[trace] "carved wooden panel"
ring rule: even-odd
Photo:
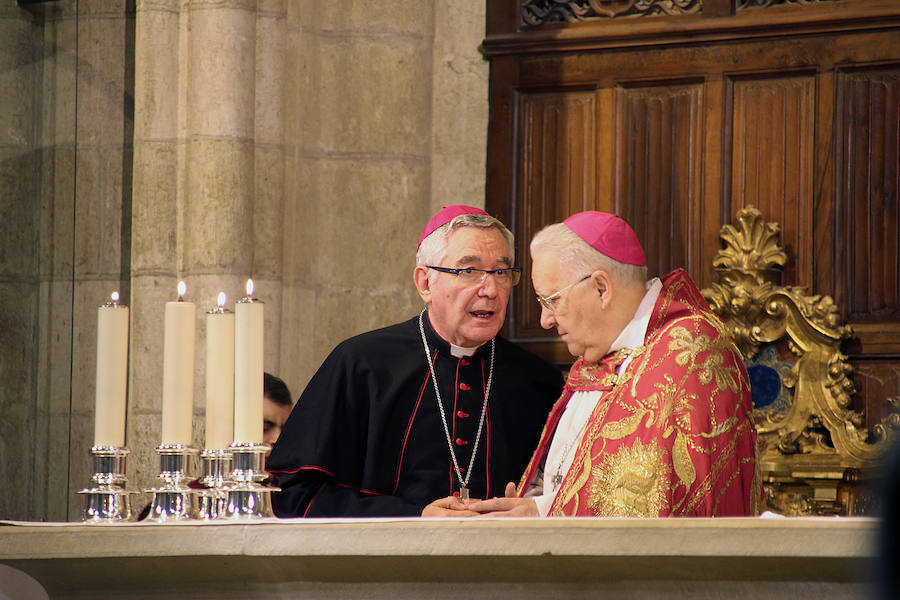
[[[815,133],[815,83],[814,74],[789,76],[759,76],[743,79],[736,78],[731,81],[730,106],[731,118],[727,135],[731,139],[729,175],[730,189],[726,190],[726,198],[730,196],[732,216],[746,206],[757,206],[768,221],[778,222],[781,226],[781,243],[789,257],[782,279],[786,283],[811,287],[812,281],[813,246],[812,242],[814,137]]]
[[[900,134],[900,64],[839,72],[837,80],[836,155],[836,200],[839,238],[836,297],[846,312],[849,322],[871,343],[882,351],[900,352],[900,287],[897,282],[900,271],[900,213],[898,209],[898,185]],[[893,333],[892,339],[880,339],[879,333]]]
[[[618,88],[618,106],[620,113],[616,120],[615,211],[632,225],[647,250],[648,273],[652,276],[665,274],[678,267],[685,267],[695,278],[705,267],[696,263],[689,251],[691,240],[699,238],[699,215],[701,207],[702,171],[702,144],[703,82]]]
[[[703,0],[547,0],[521,0],[521,17],[523,25],[537,25],[558,22],[570,22],[621,17],[635,17],[697,14],[703,10]]]
[[[897,360],[888,358],[881,359],[853,360],[849,361],[854,370],[853,375],[853,382],[856,388],[856,392],[852,398],[851,409],[864,413],[866,420],[866,426],[871,427],[878,423],[886,414],[886,397],[900,395],[900,364]]]
[[[520,185],[521,203],[516,212],[515,232],[517,237],[517,254],[524,269],[523,282],[516,288],[515,303],[518,308],[512,315],[517,336],[545,336],[539,324],[540,311],[531,286],[528,244],[533,234],[544,226],[562,220],[573,213],[593,208],[596,195],[596,104],[594,91],[577,91],[560,93],[525,93],[520,98],[520,122],[521,150]]]
[[[749,9],[775,7],[783,5],[818,3],[825,3],[834,2],[838,0],[737,0],[737,10],[741,11]]]
[[[832,295],[854,335],[841,346],[855,370],[853,404],[871,424],[883,417],[886,397],[900,395],[900,216],[898,206],[898,132],[900,57],[900,4],[886,0],[704,0],[699,14],[674,16],[600,15],[591,0],[489,0],[484,54],[491,62],[491,115],[488,152],[487,209],[512,224],[519,238],[520,263],[528,269],[527,242],[540,227],[584,208],[616,211],[632,223],[645,244],[653,274],[684,265],[701,288],[711,285],[720,227],[746,205],[758,205],[766,220],[781,224],[781,243],[789,253],[782,286],[807,286],[809,295]],[[505,334],[560,365],[572,362],[564,344],[541,331],[528,273],[517,291]],[[525,9],[550,12],[524,25]],[[577,155],[590,164],[566,164]]]

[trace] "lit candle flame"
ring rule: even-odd
[[[217,298],[217,303],[219,308],[223,310],[226,300],[226,296],[224,292],[225,291],[220,291]]]
[[[246,297],[251,298],[252,298],[253,291],[254,287],[253,281],[252,279],[248,279],[246,285]]]
[[[179,281],[177,288],[179,299],[180,300],[182,299],[186,292],[186,283],[183,281]]]
[[[118,303],[119,299],[120,296],[118,291],[113,291],[111,294],[111,299],[112,303]]]

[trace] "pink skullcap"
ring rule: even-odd
[[[593,248],[605,255],[621,263],[643,266],[647,264],[645,253],[633,229],[621,218],[612,214],[596,211],[584,211],[571,216],[563,222],[567,226]]]
[[[451,221],[456,217],[465,214],[472,214],[485,215],[489,216],[489,214],[483,210],[478,208],[464,205],[453,205],[449,206],[445,206],[430,219],[423,230],[417,245],[417,251],[424,239],[433,232]]]

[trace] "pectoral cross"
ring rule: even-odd
[[[554,492],[559,488],[563,480],[563,476],[559,470],[558,469],[551,479],[552,483]]]
[[[468,500],[470,496],[469,495],[469,489],[464,486],[460,488],[459,493],[459,500],[462,501]]]

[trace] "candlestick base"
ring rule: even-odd
[[[195,491],[187,486],[165,486],[167,487],[151,488],[144,490],[153,493],[153,499],[150,506],[150,510],[145,520],[152,522],[167,522],[194,519],[197,513]]]
[[[120,489],[116,489],[112,486],[103,486],[105,487],[87,488],[76,492],[85,496],[85,502],[81,520],[88,523],[106,523],[130,521],[134,519],[131,509],[131,500],[130,496],[133,492]]]
[[[96,485],[79,491],[78,494],[83,495],[85,502],[81,520],[90,523],[108,523],[133,520],[130,495],[134,493],[124,489],[127,482],[126,471],[126,458],[130,451],[127,447],[103,446],[91,447],[93,470],[91,481]]]
[[[143,490],[154,494],[146,521],[161,522],[194,519],[197,513],[196,491],[186,484],[189,478],[191,458],[197,456],[198,450],[179,444],[164,444],[156,448],[160,458],[160,472],[158,477],[162,482],[161,486]]]
[[[203,474],[199,481],[205,488],[196,491],[198,518],[202,520],[214,520],[224,515],[227,500],[226,487],[229,481],[228,477],[232,469],[232,456],[229,449],[205,449],[201,454]]]
[[[271,500],[271,493],[281,489],[254,483],[247,483],[231,486],[226,489],[226,501],[221,518],[236,520],[243,519],[257,519],[274,517]]]
[[[268,476],[264,468],[265,458],[271,447],[266,444],[240,442],[230,445],[233,468],[231,475],[231,483],[225,487],[226,497],[223,519],[253,519],[273,517],[271,493],[281,489],[264,483]]]

